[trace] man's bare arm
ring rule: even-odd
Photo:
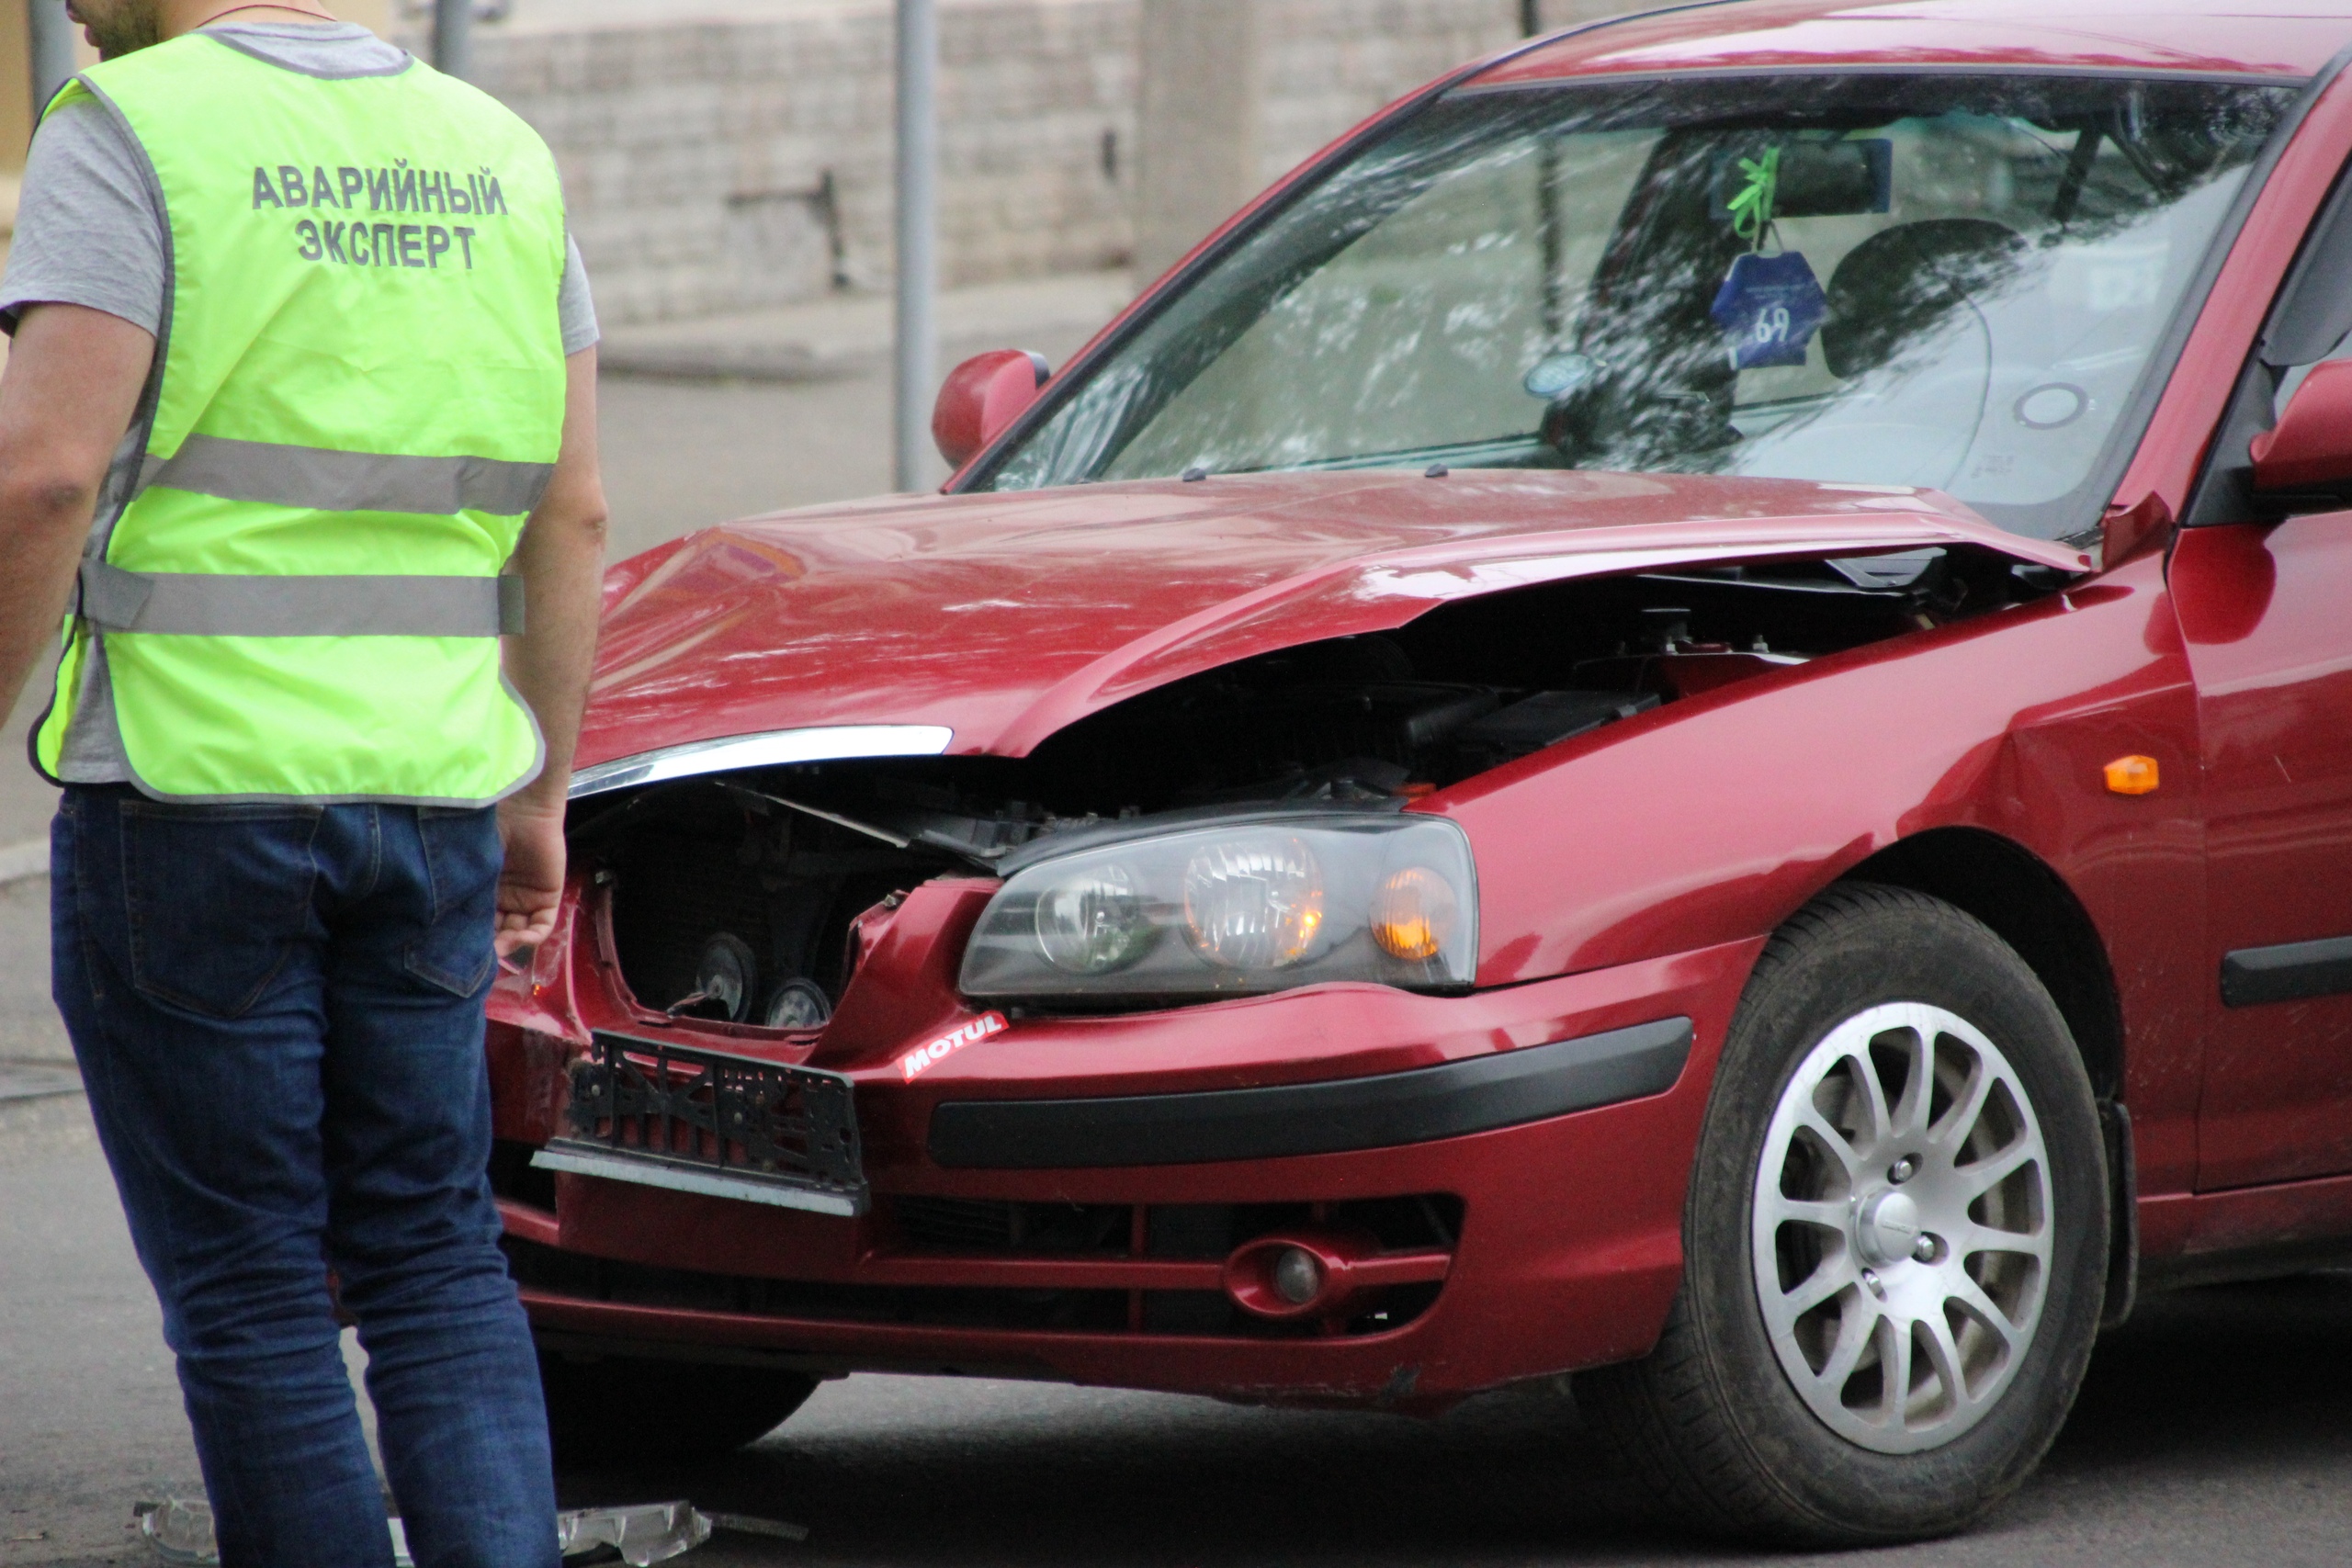
[[[108,466],[133,417],[153,361],[156,341],[147,331],[114,316],[74,304],[40,304],[25,310],[0,385],[0,557],[8,566],[0,575],[0,715],[12,711],[26,682],[52,648]]]
[[[507,864],[499,889],[498,953],[503,958],[552,934],[564,879],[563,813],[597,635],[606,513],[596,446],[596,353],[593,348],[571,356],[561,452],[554,478],[526,527],[515,558],[526,595],[526,632],[506,644],[506,671],[537,717],[547,744],[546,769],[537,781],[500,807]]]

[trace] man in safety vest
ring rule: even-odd
[[[13,701],[63,627],[55,690],[31,742],[35,766],[65,787],[52,835],[54,990],[176,1363],[226,1564],[387,1568],[386,1514],[340,1356],[328,1271],[360,1328],[389,1481],[418,1562],[503,1568],[556,1562],[551,1468],[532,1340],[498,1247],[481,1012],[498,962],[551,932],[565,875],[561,815],[594,637],[605,513],[594,448],[594,323],[548,150],[509,111],[305,0],[72,0],[102,59],[51,104],[31,151],[0,314],[15,339],[0,402],[0,703]]]

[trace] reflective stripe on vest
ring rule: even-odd
[[[240,576],[225,574],[140,574],[93,559],[82,566],[80,614],[90,624],[107,631],[179,636],[243,637],[481,637],[522,634],[524,627],[524,585],[518,577]]]
[[[105,755],[114,737],[141,790],[181,801],[393,800],[480,806],[509,795],[537,773],[542,750],[535,719],[503,677],[501,635],[521,629],[521,581],[508,573],[525,523],[549,484],[560,446],[567,378],[558,302],[565,258],[563,200],[553,160],[537,133],[493,99],[421,63],[367,78],[314,77],[247,54],[200,30],[91,66],[59,99],[94,99],[145,153],[164,210],[171,295],[158,336],[159,378],[136,434],[144,460],[119,516],[102,520],[82,578],[52,709],[35,732],[35,759],[54,776],[67,753]],[[110,702],[112,710],[75,714],[76,701]]]
[[[554,472],[553,464],[515,463],[472,457],[418,457],[309,448],[191,434],[170,459],[149,457],[141,469],[140,491],[159,485],[218,498],[333,512],[377,512],[443,514],[472,510],[495,514],[526,514],[536,507]]]

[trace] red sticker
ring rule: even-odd
[[[1002,1032],[1010,1026],[1002,1014],[992,1011],[909,1052],[899,1058],[899,1064],[904,1081],[911,1082],[930,1066],[967,1045]]]

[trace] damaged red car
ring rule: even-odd
[[[1690,1523],[1761,1540],[1860,1543],[1962,1529],[2021,1483],[2062,1426],[2098,1333],[2150,1288],[2316,1267],[2352,1233],[2352,19],[2333,11],[1756,0],[1589,25],[1456,73],[1373,119],[1240,214],[1057,375],[1023,353],[982,356],[950,378],[935,426],[960,471],[944,491],[728,524],[615,569],[570,828],[574,867],[561,933],[496,986],[488,1043],[499,1135],[492,1169],[560,1440],[738,1443],[772,1427],[821,1379],[869,1370],[1031,1378],[1423,1414],[1510,1382],[1575,1373],[1583,1411]]]

